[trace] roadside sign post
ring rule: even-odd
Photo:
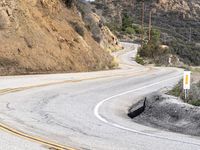
[[[183,87],[185,95],[185,99],[187,99],[188,95],[188,89],[189,91],[190,87],[191,82],[190,84],[191,80],[191,71],[184,71],[183,85]]]

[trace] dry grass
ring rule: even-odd
[[[114,56],[109,67],[110,68],[118,68],[119,66],[119,60],[115,57]]]
[[[191,88],[188,92],[188,97],[186,100],[184,97],[183,83],[182,80],[170,91],[169,92],[168,94],[173,95],[177,97],[179,97],[183,99],[184,101],[185,102],[196,106],[200,106],[200,80],[197,82],[191,84]]]

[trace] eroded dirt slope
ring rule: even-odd
[[[69,8],[62,1],[56,0],[1,0],[0,3],[0,74],[2,75],[36,73],[59,72],[86,71],[104,69],[112,67],[112,58],[109,53],[102,49],[98,43],[93,39],[90,32],[86,28],[84,22],[83,22],[79,13],[75,7]]]

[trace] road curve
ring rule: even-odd
[[[132,120],[127,117],[126,113],[131,104],[136,103],[139,98],[156,91],[168,89],[178,82],[182,75],[182,70],[174,68],[162,68],[144,67],[134,62],[132,57],[136,54],[136,50],[138,46],[133,44],[124,43],[125,50],[115,54],[120,60],[120,69],[115,70],[85,73],[78,73],[64,74],[25,76],[9,77],[0,77],[0,112],[1,124],[8,126],[22,133],[31,137],[38,137],[44,141],[55,141],[56,144],[68,148],[72,147],[76,149],[115,150],[189,150],[200,150],[200,138],[160,130],[134,123]],[[47,144],[46,146],[30,145],[33,143],[25,143],[31,146],[31,149],[40,150],[51,146]],[[28,148],[19,144],[15,144],[15,150],[25,150]],[[22,143],[28,139],[41,145],[45,144],[34,139],[26,138]]]

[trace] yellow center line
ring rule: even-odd
[[[135,76],[142,74],[147,71],[147,70],[142,71],[133,73],[121,73],[113,75],[111,75],[100,77],[96,77],[84,79],[78,80],[70,80],[55,82],[51,83],[47,83],[38,85],[29,86],[25,87],[13,88],[4,89],[0,90],[0,95],[4,95],[6,94],[13,93],[30,89],[40,87],[44,87],[54,85],[67,83],[74,82],[88,81],[90,80],[101,79],[111,77],[118,77],[124,76],[128,77]],[[2,123],[0,123],[0,129],[10,133],[19,137],[25,138],[25,139],[39,143],[45,145],[50,147],[48,148],[54,148],[58,150],[75,150],[75,149],[70,147],[59,144],[56,144],[58,143],[43,139],[39,137],[34,136],[26,134],[27,133],[22,132]],[[148,67],[148,71],[150,71],[153,69]]]
[[[20,131],[16,130],[1,123],[0,122],[0,127],[1,129],[10,133],[14,135],[19,136],[28,140],[29,140],[45,145],[51,147],[49,148],[54,148],[60,150],[76,150],[73,148],[69,147],[59,144],[58,144],[54,142],[45,140],[41,138],[29,135]]]
[[[37,85],[27,86],[15,88],[9,88],[0,90],[0,95],[4,95],[6,94],[13,93],[26,90],[34,88],[45,87],[47,86],[56,85],[68,83],[72,83],[84,81],[87,81],[99,79],[103,79],[111,77],[119,77],[123,76],[124,78],[124,76],[129,77],[135,75],[135,76],[140,74],[145,71],[148,71],[146,70],[142,71],[133,73],[121,73],[113,75],[109,75],[100,77],[95,77],[83,79],[75,80],[68,80],[56,82],[48,83],[41,84]],[[151,68],[148,69],[149,71],[153,69]]]

